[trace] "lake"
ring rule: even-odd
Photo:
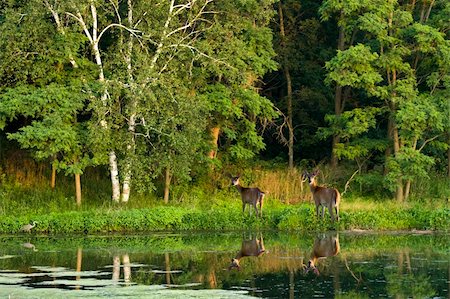
[[[256,232],[235,232],[164,233],[119,235],[92,235],[52,236],[28,234],[0,236],[0,298],[105,298],[109,297],[148,298],[382,298],[450,298],[450,235],[445,233],[400,232],[396,233],[352,232],[336,232],[314,233],[268,231]]]

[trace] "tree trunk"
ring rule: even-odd
[[[124,176],[122,191],[121,200],[123,203],[127,203],[129,200],[131,190],[130,186],[131,176],[131,165],[126,165],[125,170],[125,178]]]
[[[448,147],[449,145],[447,152],[447,157],[448,163],[447,168],[448,168],[447,170],[448,178],[450,178],[450,131],[448,134],[447,132]]]
[[[293,169],[294,165],[294,133],[293,124],[292,91],[292,85],[291,78],[289,70],[290,69],[286,66],[284,71],[285,73],[287,86],[287,90],[288,120],[289,137],[288,146],[288,163],[289,169]]]
[[[404,201],[407,201],[409,197],[411,185],[411,180],[407,180],[405,185],[404,196]]]
[[[131,266],[130,259],[128,254],[124,254],[122,257],[123,262],[124,280],[125,284],[129,284],[131,280]]]
[[[83,19],[80,12],[77,11],[78,19],[84,31],[90,42],[95,59],[97,65],[99,69],[99,81],[103,84],[105,83],[105,79],[102,61],[99,48],[98,24],[98,20],[96,8],[94,2],[91,2],[90,9],[91,7],[92,21],[92,34],[90,34],[89,29]],[[109,163],[111,176],[112,190],[112,200],[119,203],[120,197],[120,184],[118,168],[117,162],[117,158],[114,150],[111,150],[109,154]],[[107,90],[105,85],[104,90],[101,96],[101,101],[104,107],[108,106],[107,105],[106,101],[107,99]],[[107,122],[100,115],[100,124],[103,129],[108,129]]]
[[[116,254],[113,258],[113,264],[112,275],[112,279],[113,281],[118,282],[120,278],[120,257],[117,255]]]
[[[170,168],[168,167],[166,167],[165,175],[165,179],[164,196],[164,203],[167,204],[168,204],[169,200],[170,184],[171,182],[171,175]]]
[[[136,123],[137,100],[134,94],[135,89],[134,86],[134,81],[132,69],[132,61],[133,39],[132,35],[130,33],[127,50],[125,58],[127,65],[128,83],[130,84],[131,96],[132,97],[131,101],[130,110],[131,110],[128,123],[128,135],[127,154],[126,161],[124,168],[124,174],[125,172],[123,183],[122,194],[121,198],[124,203],[128,203],[131,190],[130,188],[131,176],[131,171],[132,167],[131,162],[131,158],[135,152],[135,136],[134,138]],[[128,12],[128,26],[133,29],[133,19],[132,0],[127,0]]]
[[[216,157],[217,153],[218,145],[218,141],[220,133],[220,128],[218,127],[214,127],[211,129],[212,141],[212,148],[208,155],[209,157],[209,158],[213,159]]]
[[[291,268],[289,271],[289,299],[294,299],[295,297],[295,283],[294,272]]]
[[[120,185],[118,167],[117,162],[116,155],[114,151],[111,151],[109,155],[110,172],[111,176],[112,188],[112,200],[115,202],[119,202],[120,196]]]
[[[56,168],[54,164],[55,163],[52,163],[51,176],[51,189],[54,190],[56,185]]]
[[[283,60],[284,60],[283,65],[284,74],[286,79],[287,95],[288,127],[289,132],[288,145],[288,161],[289,169],[293,169],[294,163],[294,134],[293,125],[292,118],[293,120],[292,101],[292,81],[289,68],[288,66],[289,64],[288,60],[286,56],[287,51],[286,50],[286,37],[284,23],[284,19],[282,5],[281,0],[278,4],[278,8],[280,23],[280,27],[281,45],[284,51]]]
[[[343,109],[343,90],[342,86],[337,85],[335,89],[335,116],[341,116]],[[331,159],[330,163],[332,168],[336,168],[338,164],[338,160],[335,151],[336,147],[340,140],[340,138],[337,134],[333,136],[332,145]],[[338,50],[343,51],[345,48],[345,35],[344,26],[340,26],[339,29],[338,46]],[[341,10],[340,19],[344,19],[344,14]]]
[[[210,289],[216,289],[217,287],[217,279],[216,274],[214,270],[215,269],[211,267],[209,270],[208,277],[208,284]]]
[[[82,262],[82,249],[83,248],[79,247],[77,249],[77,259],[76,272],[81,272]]]
[[[337,267],[333,267],[333,271],[332,269],[333,275],[333,287],[335,296],[340,293],[341,293],[341,285],[340,278],[339,273],[340,275],[340,269]]]
[[[80,174],[77,173],[73,176],[75,176],[75,184],[76,198],[76,202],[77,206],[81,206],[81,199],[82,201],[81,192],[81,185]]]
[[[392,155],[392,148],[390,144],[388,145],[385,151],[385,159],[383,175],[384,173],[385,177],[388,173],[388,168],[386,167],[386,163],[391,155]],[[393,121],[391,116],[389,116],[388,121],[387,133],[387,137],[390,142],[392,142],[393,138]]]
[[[170,260],[169,253],[166,252],[165,255],[165,268],[166,274],[165,272],[166,278],[166,284],[169,285],[171,284],[171,275]]]
[[[399,152],[400,148],[400,143],[398,129],[395,121],[393,121],[393,133],[394,151],[394,155],[397,156]],[[404,201],[403,182],[402,178],[400,176],[397,180],[396,193],[396,199],[399,203]]]
[[[395,103],[391,102],[391,112],[393,113],[392,126],[393,139],[394,151],[394,155],[397,157],[400,151],[401,145],[398,128],[395,119],[395,114],[397,110]],[[403,179],[400,176],[397,180],[396,193],[396,200],[399,202],[403,202],[404,200]],[[393,69],[392,72],[392,77],[391,84],[394,88],[396,84],[397,73],[395,69]],[[394,98],[396,95],[395,91],[392,95]]]
[[[83,248],[79,247],[77,249],[77,254],[76,271],[78,273],[80,273],[82,268],[82,249]],[[74,278],[77,280],[80,280],[80,275],[78,275]],[[76,288],[78,290],[80,289],[80,285],[76,285],[75,289]]]

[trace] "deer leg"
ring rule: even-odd
[[[260,208],[260,215],[262,218],[262,214],[263,202],[264,196],[263,194],[260,198],[259,204]]]
[[[316,204],[316,216],[318,219],[319,215],[319,205]]]
[[[334,218],[333,207],[332,208],[331,203],[328,207],[329,213],[330,213],[331,221],[334,222],[335,216]]]
[[[322,204],[321,207],[321,212],[322,220],[324,218],[325,210],[325,208]]]
[[[260,216],[259,215],[259,211],[258,210],[256,201],[254,201],[253,204],[253,206],[256,212],[256,217]]]
[[[339,221],[339,208],[336,204],[335,208],[336,216],[336,220]]]
[[[242,202],[242,212],[245,216],[245,204],[246,206],[245,202]]]

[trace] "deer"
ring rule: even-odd
[[[245,208],[247,204],[252,205],[256,211],[256,215],[262,217],[262,213],[263,201],[265,194],[266,193],[262,191],[258,188],[249,188],[241,186],[239,181],[240,177],[240,175],[233,177],[232,175],[231,177],[231,181],[232,185],[236,187],[239,192],[240,192],[242,201],[242,212],[245,213]],[[259,209],[258,211],[257,205],[259,202]],[[250,212],[252,210],[249,210],[249,214]]]
[[[303,171],[302,180],[308,179],[310,188],[312,194],[316,209],[316,216],[319,217],[319,207],[321,207],[321,211],[322,219],[324,218],[325,208],[328,208],[332,222],[334,222],[335,218],[333,211],[334,210],[336,214],[336,220],[339,221],[339,205],[341,197],[339,191],[335,188],[330,188],[316,185],[318,184],[315,179],[319,172],[319,170],[309,173],[307,171]]]
[[[317,236],[314,242],[313,249],[310,256],[310,259],[306,268],[306,273],[312,270],[317,276],[321,274],[317,268],[317,263],[319,259],[327,258],[328,257],[335,256],[340,252],[339,237],[337,233],[335,235],[329,234],[321,238]]]
[[[241,248],[234,258],[231,259],[231,261],[230,265],[228,269],[229,270],[236,268],[239,272],[241,268],[240,264],[240,260],[244,257],[254,256],[257,257],[261,256],[266,251],[264,246],[262,234],[259,239],[255,237],[249,240],[243,240],[242,243]]]

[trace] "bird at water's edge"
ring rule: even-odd
[[[37,222],[36,221],[32,221],[32,224],[27,224],[22,226],[20,230],[22,232],[26,232],[30,233],[33,228],[35,227]]]

